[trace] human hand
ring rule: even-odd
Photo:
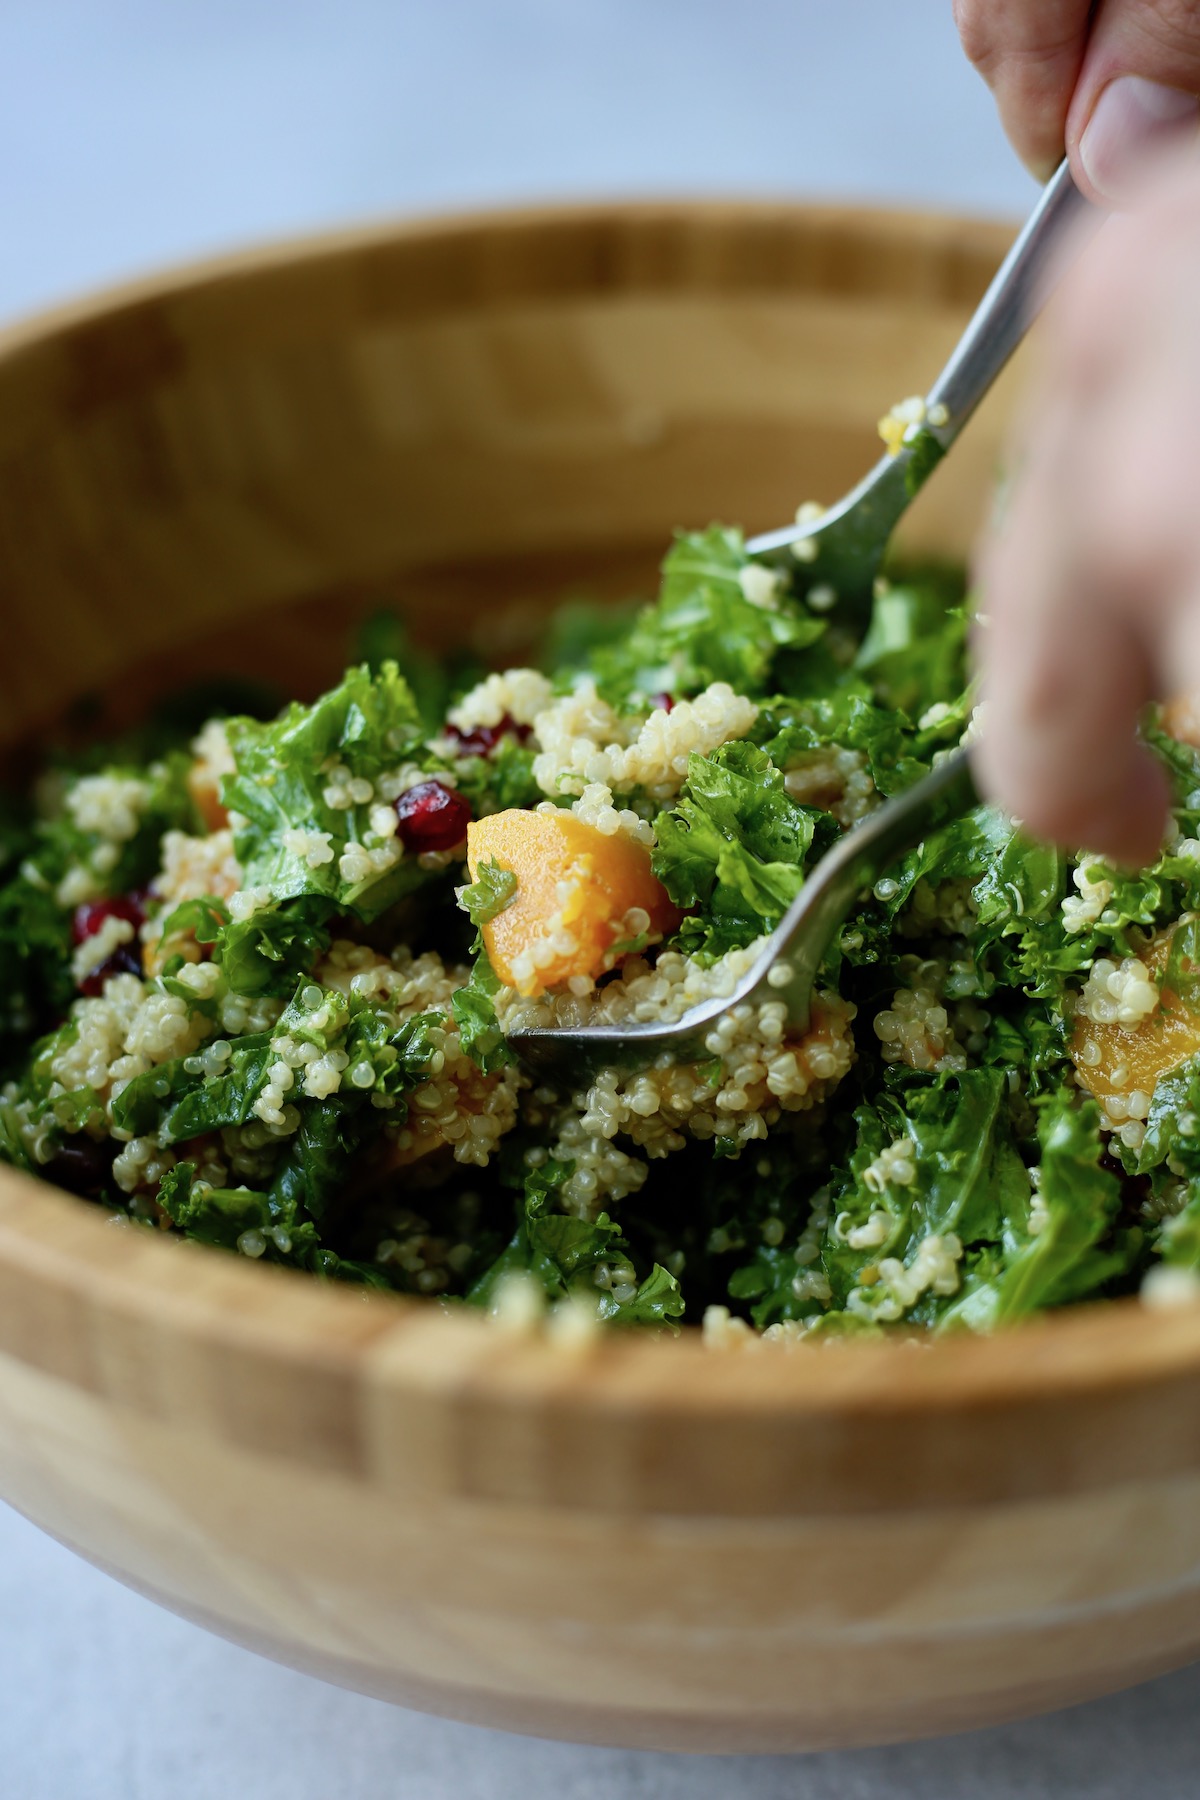
[[[955,18],[966,53],[993,90],[1006,131],[1025,163],[1042,178],[1048,176],[1067,150],[1076,182],[1090,199],[1119,205],[1145,156],[1183,134],[1194,134],[1200,114],[1200,5],[1191,0],[1022,0],[953,0]]]
[[[1138,211],[1114,216],[1069,268],[1041,327],[1041,378],[1034,385],[1003,518],[981,549],[976,570],[982,617],[976,648],[988,711],[978,755],[984,787],[1033,832],[1137,865],[1156,855],[1168,813],[1163,768],[1135,738],[1136,717],[1150,698],[1200,693],[1200,162],[1190,155],[1147,192]]]

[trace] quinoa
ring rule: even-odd
[[[713,683],[693,699],[681,701],[670,710],[656,708],[644,719],[621,718],[597,691],[595,682],[584,678],[572,692],[537,715],[533,729],[541,749],[533,765],[534,778],[546,794],[573,793],[581,796],[590,785],[603,783],[614,793],[627,793],[638,787],[657,802],[679,793],[691,754],[704,754],[729,741],[745,736],[757,719],[757,706],[722,682]]]
[[[843,827],[855,824],[878,804],[878,796],[863,752],[834,746],[810,752],[789,763],[785,770],[784,785],[789,795],[802,804],[817,806],[829,811]]]

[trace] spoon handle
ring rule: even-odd
[[[750,555],[767,555],[793,548],[801,538],[812,540],[811,578],[832,585],[844,602],[864,615],[869,610],[871,585],[883,560],[892,531],[918,491],[958,435],[1015,350],[1048,294],[1053,262],[1064,232],[1082,219],[1096,229],[1107,215],[1083,200],[1065,160],[1048,183],[925,400],[926,418],[920,430],[894,452],[885,453],[857,486],[815,522],[795,523],[748,540]]]
[[[944,450],[951,445],[1013,353],[1048,294],[1047,274],[1065,231],[1084,219],[1094,231],[1106,215],[1088,203],[1075,186],[1068,162],[1064,159],[1042,194],[985,293],[965,331],[927,396],[928,410],[945,409],[946,419],[927,426]]]
[[[885,869],[936,829],[979,803],[967,749],[960,747],[942,758],[930,773],[849,830],[819,862],[769,940],[749,992],[739,998],[784,1001],[792,1028],[802,1030],[808,1026],[811,992],[830,943],[864,889],[872,888]]]

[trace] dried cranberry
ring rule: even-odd
[[[39,1174],[54,1185],[87,1199],[97,1199],[111,1180],[111,1169],[117,1147],[110,1139],[100,1143],[83,1133],[66,1138],[58,1145],[49,1161],[40,1165]]]
[[[523,745],[531,734],[531,726],[517,722],[509,714],[505,714],[497,725],[478,725],[465,731],[452,723],[446,725],[446,736],[454,741],[456,754],[460,756],[489,756],[503,737],[510,736]]]
[[[103,900],[83,903],[75,908],[72,924],[73,940],[77,946],[98,933],[109,918],[126,920],[137,931],[145,921],[144,889],[142,893],[132,893]]]
[[[437,780],[428,780],[410,788],[394,802],[399,826],[399,836],[405,847],[416,854],[451,850],[463,841],[472,816],[469,802],[454,789]]]
[[[143,970],[140,945],[136,935],[146,918],[145,901],[147,897],[145,890],[79,905],[73,914],[72,931],[74,942],[78,945],[97,935],[110,918],[122,919],[132,926],[135,935],[130,942],[117,946],[111,955],[79,981],[79,989],[86,997],[97,997],[103,992],[104,983],[111,977],[125,972],[142,976]]]
[[[669,713],[673,708],[675,703],[672,696],[666,692],[661,692],[650,696],[649,703],[651,710],[661,709]]]
[[[141,977],[144,971],[139,943],[135,940],[128,944],[120,945],[106,960],[94,969],[78,983],[80,992],[87,997],[98,997],[102,994],[105,982],[116,975],[129,973]]]

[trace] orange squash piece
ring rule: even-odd
[[[1162,729],[1179,741],[1200,747],[1200,697],[1193,695],[1178,695],[1161,704],[1159,717]]]
[[[1200,1017],[1185,1006],[1170,988],[1161,988],[1159,1007],[1135,1024],[1098,1023],[1082,1015],[1076,1019],[1069,1046],[1081,1085],[1099,1101],[1139,1090],[1152,1097],[1158,1079],[1200,1050]],[[1167,963],[1173,930],[1166,930],[1153,940],[1140,954],[1151,975],[1158,975]]]
[[[482,864],[492,862],[516,875],[518,885],[510,903],[481,929],[490,964],[501,981],[531,998],[574,977],[594,977],[615,964],[614,944],[645,931],[660,937],[673,931],[682,917],[651,870],[649,851],[624,835],[607,835],[566,810],[545,813],[515,809],[483,817],[468,826],[468,866],[474,881]]]
[[[189,795],[209,832],[215,832],[224,828],[228,823],[228,815],[220,797],[220,781],[222,772],[207,761],[196,760],[189,769],[186,781]]]

